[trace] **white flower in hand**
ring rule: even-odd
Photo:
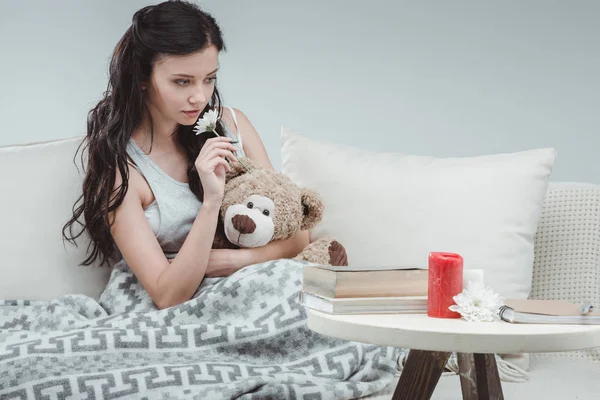
[[[471,284],[459,294],[453,297],[456,304],[449,307],[450,310],[460,313],[463,318],[470,322],[490,322],[498,319],[498,310],[503,304],[503,299],[489,288],[485,288],[481,283],[476,282]]]
[[[198,135],[205,132],[213,132],[219,136],[216,131],[216,127],[218,119],[218,114],[216,110],[212,109],[204,114],[202,118],[198,120],[194,129],[194,132]]]
[[[203,118],[198,120],[194,129],[196,136],[205,132],[213,132],[216,136],[221,136],[216,130],[216,126],[218,119],[218,115],[217,110],[211,109],[204,114]],[[238,162],[247,170],[249,170],[248,165],[238,158]]]

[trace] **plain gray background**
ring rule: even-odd
[[[280,129],[283,124],[306,135],[371,149],[435,156],[468,156],[555,146],[559,153],[551,180],[600,182],[600,163],[596,154],[600,146],[600,1],[471,1],[235,0],[209,0],[198,2],[216,17],[223,31],[228,51],[220,57],[221,70],[218,83],[226,104],[244,110],[261,135],[276,169],[280,166]],[[84,135],[87,111],[98,101],[106,88],[108,63],[113,48],[130,23],[134,10],[156,2],[111,0],[95,1],[62,0],[17,2],[0,0],[0,146]]]

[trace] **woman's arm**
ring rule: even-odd
[[[308,231],[300,231],[294,236],[288,239],[273,241],[262,247],[256,248],[242,249],[238,251],[243,251],[243,258],[245,266],[283,258],[295,258],[303,249],[309,245],[309,235]]]
[[[303,250],[309,243],[309,236],[307,231],[301,231],[296,235],[289,239],[274,241],[262,247],[257,248],[231,249],[215,249],[211,251],[205,277],[217,277],[228,276],[240,269],[250,265],[283,258],[293,258]]]
[[[151,229],[143,210],[142,201],[138,189],[143,178],[134,168],[130,167],[129,182],[129,188],[123,202],[111,216],[114,220],[111,229],[112,236],[126,262],[149,294],[156,306],[161,309],[176,305],[188,300],[192,297],[204,277],[219,213],[219,205],[203,204],[181,249],[176,258],[169,263]]]
[[[146,184],[144,179],[133,167],[129,167],[129,187],[124,200],[110,217],[112,222],[111,231],[114,240],[130,268],[148,293],[156,306],[162,309],[182,303],[190,299],[198,288],[206,273],[217,224],[221,202],[211,199],[219,197],[214,195],[209,197],[207,188],[204,201],[180,250],[172,262],[168,261],[152,231],[143,210],[142,191]],[[220,157],[215,149],[234,150],[228,139],[219,138],[204,147],[201,153],[202,161],[210,164]],[[216,185],[224,185],[224,171],[220,171],[220,180]],[[116,189],[121,185],[121,177],[117,172]],[[221,162],[222,168],[229,168],[224,160]]]

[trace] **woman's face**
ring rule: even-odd
[[[194,125],[200,113],[209,102],[214,91],[218,62],[218,50],[214,45],[203,50],[186,56],[167,56],[154,64],[147,89],[147,101],[154,121],[158,118],[165,122],[175,122],[182,125]]]

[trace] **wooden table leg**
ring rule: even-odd
[[[463,353],[457,353],[463,400],[504,400],[496,362],[495,354]]]
[[[397,385],[392,400],[426,400],[430,399],[445,367],[447,361],[451,353],[447,352],[436,352],[410,349],[408,356]]]

